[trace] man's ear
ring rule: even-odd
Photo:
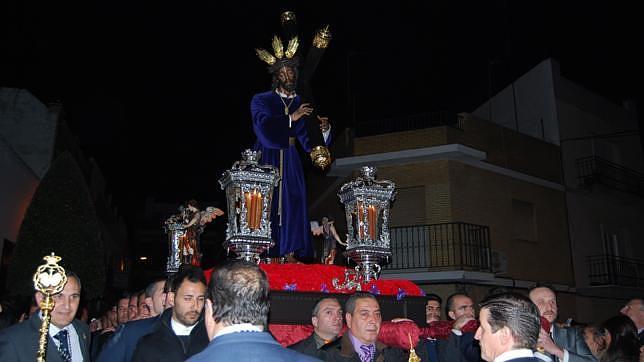
[[[203,315],[204,317],[204,321],[207,333],[210,340],[214,339],[213,338],[216,333],[216,326],[215,321],[213,317],[213,312],[212,301],[206,297]]]
[[[144,302],[148,307],[151,312],[153,309],[153,302],[152,297],[145,297]]]
[[[448,317],[452,319],[453,320],[455,320],[456,319],[455,314],[453,311],[448,311]]]
[[[347,328],[349,328],[349,326],[351,323],[352,317],[350,313],[345,313],[345,317]]]
[[[311,319],[312,323],[312,324],[316,329],[318,326],[318,318],[315,316],[314,315]]]
[[[39,291],[35,292],[35,297],[36,303],[39,309],[41,304],[44,299],[44,295],[40,292]]]
[[[167,303],[172,307],[174,307],[175,295],[175,293],[173,292],[168,292],[167,295]]]
[[[499,333],[499,337],[502,344],[503,345],[514,344],[514,343],[510,329],[506,326],[504,326],[496,332],[494,333]]]

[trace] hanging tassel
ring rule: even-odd
[[[420,357],[416,354],[415,350],[413,347],[412,338],[411,340],[411,336],[408,332],[409,342],[410,340],[410,346],[409,357],[408,362],[421,362],[421,361]]]

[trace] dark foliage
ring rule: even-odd
[[[94,299],[102,294],[105,282],[105,269],[101,234],[94,207],[82,173],[78,165],[70,153],[64,152],[58,156],[36,190],[20,229],[14,253],[8,273],[8,293],[19,295],[31,295],[33,291],[32,276],[38,265],[44,264],[43,257],[53,252],[62,258],[60,264],[67,270],[74,271],[82,280],[82,296],[87,299]]]

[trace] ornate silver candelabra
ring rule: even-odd
[[[334,287],[342,289],[360,289],[360,284],[369,282],[373,279],[377,279],[380,273],[382,261],[391,257],[389,226],[389,218],[390,206],[395,196],[395,184],[390,180],[375,180],[376,168],[371,166],[362,166],[360,175],[354,180],[343,185],[338,193],[340,201],[344,204],[348,230],[348,242],[347,251],[348,255],[357,265],[354,271],[348,270],[345,274],[345,280],[342,284],[337,279],[333,281]]]
[[[280,178],[276,168],[269,165],[259,165],[258,162],[261,157],[261,151],[245,150],[242,154],[242,160],[235,162],[230,170],[225,171],[219,182],[226,195],[228,206],[228,223],[226,240],[224,246],[228,252],[232,251],[237,254],[237,258],[258,262],[260,254],[274,245],[271,239],[271,231],[270,222],[273,191],[278,184]]]

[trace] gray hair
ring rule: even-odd
[[[514,339],[515,343],[514,348],[525,348],[534,349],[538,339],[540,328],[540,315],[537,306],[528,298],[522,295],[514,293],[505,293],[491,296],[480,303],[480,308],[489,311],[487,321],[491,327],[493,333],[504,327],[508,327]]]
[[[355,293],[349,297],[345,304],[345,309],[346,313],[353,315],[354,311],[355,311],[356,303],[358,299],[372,299],[377,301],[377,298],[372,294],[364,292],[357,292]]]
[[[269,285],[266,275],[256,264],[244,261],[235,261],[219,268],[212,275],[208,290],[208,296],[212,303],[214,321],[226,325],[249,323],[255,325],[266,326],[270,304],[269,297]]]

